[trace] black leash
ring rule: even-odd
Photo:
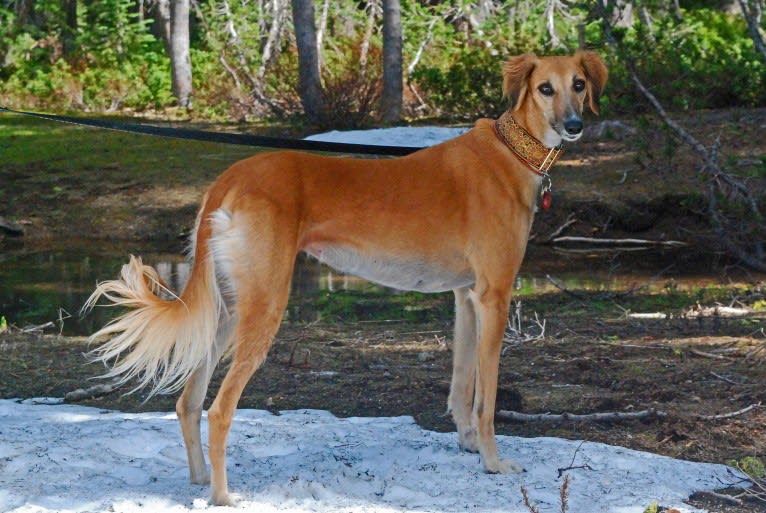
[[[0,113],[4,112],[71,124],[112,130],[131,133],[137,133],[165,137],[239,145],[284,149],[292,149],[309,151],[373,155],[405,156],[423,148],[417,147],[410,147],[315,141],[299,139],[282,138],[201,130],[183,129],[131,123],[123,123],[87,118],[46,114],[15,110],[0,106]]]

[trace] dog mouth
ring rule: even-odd
[[[559,133],[563,140],[567,141],[568,142],[572,142],[576,141],[580,139],[582,135],[582,132],[577,133],[575,134],[571,134],[569,133],[565,130],[560,130]]]
[[[578,132],[571,132],[567,130],[563,124],[551,123],[550,125],[553,130],[561,137],[561,139],[567,142],[574,142],[578,140],[582,137],[583,133],[582,129]]]

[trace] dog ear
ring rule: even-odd
[[[516,110],[521,104],[527,91],[527,83],[530,75],[539,60],[534,53],[527,53],[522,55],[510,58],[503,66],[503,97],[509,99],[511,104],[511,110]]]
[[[587,100],[591,111],[595,114],[599,114],[599,102],[601,93],[606,83],[608,76],[608,71],[602,60],[595,52],[589,51],[578,50],[575,56],[579,58],[585,74],[587,86]]]

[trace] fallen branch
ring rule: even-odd
[[[115,384],[99,384],[86,389],[82,388],[77,389],[66,394],[64,398],[64,402],[78,402],[86,399],[90,399],[110,394],[118,388]]]
[[[667,319],[671,317],[669,314],[660,312],[655,312],[651,313],[626,313],[627,318],[634,319]]]
[[[730,384],[740,386],[744,385],[745,386],[749,386],[749,384],[745,382],[740,382],[726,376],[717,373],[713,371],[710,371],[710,374],[716,378],[726,382]]]
[[[31,325],[26,327],[19,330],[22,333],[38,333],[43,331],[48,328],[56,327],[54,323],[49,321],[45,323],[37,325]]]
[[[732,504],[739,505],[739,506],[743,505],[743,501],[737,497],[706,490],[700,490],[695,493],[702,495],[706,495]]]
[[[692,348],[688,349],[692,354],[706,358],[722,360],[727,360],[731,358],[721,355],[707,352]]]
[[[706,415],[697,415],[697,418],[701,420],[718,420],[727,419],[742,415],[761,407],[762,402],[758,402],[736,411],[722,414],[705,416]]]
[[[562,232],[572,225],[576,223],[577,219],[576,220],[575,215],[572,211],[568,216],[564,223],[552,232],[550,235],[540,242],[542,244],[551,244],[552,240],[560,236]]]
[[[667,241],[628,238],[622,239],[611,239],[570,236],[553,237],[550,241],[551,244],[574,243],[581,243],[604,246],[602,245],[619,246],[623,245],[628,246],[643,246],[654,247],[658,246],[667,247],[682,247],[688,244],[684,242],[671,240]]]
[[[616,422],[624,420],[631,420],[651,418],[664,418],[668,416],[666,412],[653,409],[649,409],[636,412],[603,412],[587,414],[574,414],[570,413],[552,414],[548,413],[540,414],[529,414],[506,410],[499,410],[496,414],[496,418],[500,420],[515,422],[560,422],[564,421],[583,422]]]
[[[561,422],[565,421],[578,422],[617,422],[627,420],[637,420],[642,419],[665,418],[669,416],[667,412],[650,408],[650,409],[634,412],[603,412],[587,414],[562,413],[558,414],[545,413],[537,414],[529,414],[507,410],[500,410],[496,412],[496,418],[503,421],[529,423],[534,422]],[[742,415],[761,407],[762,402],[759,402],[733,412],[714,415],[693,415],[692,418],[706,421],[727,419]]]

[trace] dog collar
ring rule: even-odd
[[[540,194],[543,209],[547,210],[550,206],[552,199],[551,191],[552,187],[552,182],[548,172],[560,157],[563,152],[561,145],[550,149],[544,145],[521,126],[515,122],[510,111],[506,111],[494,123],[495,132],[498,137],[530,170],[543,178]]]
[[[494,125],[497,135],[509,148],[519,158],[534,172],[539,175],[544,176],[564,152],[560,145],[551,149],[545,146],[525,129],[515,122],[510,111],[506,111],[496,121]]]

